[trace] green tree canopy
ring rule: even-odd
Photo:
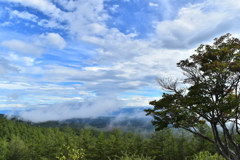
[[[235,134],[240,134],[239,127],[240,112],[239,111],[239,96],[240,66],[240,40],[237,38],[231,37],[231,34],[227,34],[215,39],[213,45],[201,45],[197,48],[196,53],[191,56],[188,59],[180,61],[177,65],[183,72],[186,77],[183,81],[170,79],[158,78],[157,80],[161,87],[167,92],[163,94],[161,99],[152,101],[149,104],[154,106],[154,108],[146,109],[146,114],[154,117],[152,123],[156,126],[156,130],[160,130],[167,127],[170,123],[174,128],[182,128],[215,144],[220,154],[227,159],[240,159],[240,147],[235,140]],[[213,137],[201,132],[198,127],[206,123],[210,125]]]

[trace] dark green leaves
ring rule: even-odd
[[[206,120],[211,121],[211,119],[216,119],[217,116],[228,115],[228,117],[218,117],[219,120],[227,118],[229,119],[230,113],[233,113],[233,110],[237,108],[239,104],[238,96],[231,96],[239,94],[237,90],[240,79],[240,40],[236,38],[232,38],[230,33],[215,39],[214,45],[200,45],[196,50],[196,54],[194,54],[185,60],[181,60],[177,65],[177,67],[181,68],[185,76],[184,83],[189,83],[188,88],[181,92],[177,92],[167,85],[171,83],[168,77],[165,82],[162,78],[160,84],[163,89],[170,90],[174,93],[170,94],[164,93],[159,101],[154,100],[149,103],[155,108],[145,110],[146,114],[154,116],[153,124],[159,129],[166,128],[170,124],[174,124],[173,127],[187,127],[185,126],[193,127],[197,124],[203,123]],[[174,81],[175,87],[176,89],[178,82]]]

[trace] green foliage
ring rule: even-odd
[[[195,155],[194,154],[194,159],[192,160],[225,160],[225,158],[224,158],[220,155],[216,153],[213,155],[212,155],[207,151],[203,152],[201,152]]]
[[[187,134],[179,130],[166,129],[152,134],[148,136],[144,136],[140,133],[124,132],[119,129],[107,132],[101,132],[87,128],[83,129],[73,129],[69,127],[63,128],[44,128],[31,126],[20,122],[9,121],[9,120],[0,117],[0,160],[29,160],[27,159],[35,160],[45,160],[75,159],[97,160],[118,159],[132,159],[136,160],[147,159],[160,159],[177,160],[181,160],[187,157],[192,158],[194,154],[200,151],[197,147],[201,143],[191,134]],[[207,144],[204,149],[213,152]]]
[[[85,155],[85,153],[84,149],[76,149],[72,148],[69,146],[65,144],[62,147],[60,153],[55,157],[59,160],[79,160],[84,159]]]
[[[81,129],[79,134],[81,134],[74,140],[78,140],[76,142],[77,148],[81,148],[85,150],[86,152],[85,151],[86,156],[85,154],[86,159],[94,159],[96,155],[92,153],[95,153],[96,152],[96,148],[95,146],[96,142],[96,138],[97,137],[93,136],[93,131],[89,129]]]
[[[11,160],[24,160],[31,159],[28,156],[28,149],[24,141],[20,139],[20,138],[16,136],[12,136],[11,140],[8,145],[9,149],[8,150],[7,156],[8,158],[6,159]]]
[[[156,158],[152,158],[150,157],[141,155],[137,155],[133,154],[135,155],[130,155],[126,153],[123,153],[123,156],[117,157],[114,159],[112,159],[113,160],[153,160]],[[111,159],[109,158],[109,160],[111,160]]]
[[[105,132],[100,132],[100,133],[97,138],[96,145],[97,150],[96,151],[96,158],[100,160],[106,160],[108,156],[107,143],[107,139],[105,134],[103,133]]]
[[[8,144],[5,138],[1,139],[0,137],[0,160],[2,160],[6,159],[7,152],[8,150]]]

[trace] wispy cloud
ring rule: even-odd
[[[27,43],[19,40],[13,39],[11,40],[3,41],[1,44],[1,45],[10,49],[11,50],[16,51],[24,55],[33,55],[37,56],[41,55],[44,51],[44,49],[40,47],[33,44]]]
[[[1,77],[9,73],[14,72],[18,72],[19,70],[17,67],[13,66],[10,62],[5,59],[0,57],[0,77]]]
[[[35,22],[36,22],[38,17],[35,15],[29,13],[25,11],[24,12],[20,12],[16,10],[15,10],[13,11],[12,12],[12,16],[16,16],[23,19],[29,20]]]
[[[158,7],[158,5],[159,4],[155,3],[150,2],[149,5],[154,7]]]

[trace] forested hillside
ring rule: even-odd
[[[193,155],[206,150],[212,153],[216,153],[214,146],[208,142],[192,135],[182,130],[175,130],[167,129],[147,135],[129,132],[123,132],[119,129],[115,129],[112,131],[104,132],[87,128],[81,129],[73,129],[69,127],[55,128],[48,128],[32,126],[22,122],[10,121],[3,117],[0,120],[0,160],[49,160],[64,159],[65,156],[69,159],[75,159],[98,160],[117,159],[125,154],[132,155],[137,155],[145,157],[154,158],[157,160],[165,159],[174,160],[192,159]],[[202,128],[202,132],[208,132],[208,128]]]

